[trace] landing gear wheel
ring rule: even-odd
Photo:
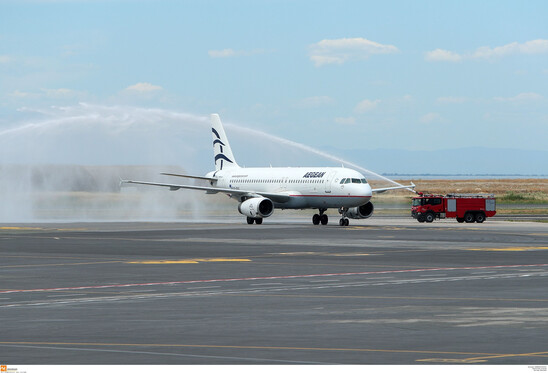
[[[320,221],[320,216],[319,214],[315,214],[314,216],[313,214],[312,221],[314,225],[319,225]]]
[[[341,218],[339,221],[339,225],[342,226],[348,226],[349,224],[349,219],[345,218]]]
[[[485,220],[485,215],[482,213],[478,213],[475,218],[475,221],[478,223],[483,223]]]
[[[248,217],[247,218],[247,223],[249,224],[253,224],[255,220],[254,218]]]
[[[425,218],[424,218],[427,223],[432,223],[434,221],[435,217],[436,216],[432,213],[430,212],[425,215]]]
[[[328,216],[323,214],[321,215],[320,216],[320,221],[322,225],[327,225],[328,221]]]
[[[255,218],[255,223],[259,225],[262,224],[263,220],[263,218]]]
[[[466,212],[464,216],[464,221],[467,223],[473,223],[475,221],[475,217],[473,213],[469,212]]]

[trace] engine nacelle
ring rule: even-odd
[[[270,199],[266,198],[254,197],[256,198],[250,198],[239,204],[238,209],[239,212],[244,215],[251,218],[264,218],[268,217],[273,214],[274,207],[273,203]]]
[[[346,214],[347,218],[358,219],[364,219],[369,218],[373,214],[374,208],[373,204],[371,202],[367,202],[367,203],[358,207],[350,208]]]

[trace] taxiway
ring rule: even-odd
[[[410,219],[372,219],[351,227],[315,226],[303,219],[286,223],[274,220],[259,226],[249,226],[239,219],[222,223],[95,223],[4,225],[0,226],[0,358],[4,364],[442,364],[476,363],[497,364],[548,364],[547,330],[548,324],[548,235],[545,223],[489,221],[483,224],[461,224],[444,221],[424,225]]]

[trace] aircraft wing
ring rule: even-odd
[[[411,185],[403,186],[404,185],[392,187],[378,188],[376,188],[372,189],[372,192],[378,193],[382,193],[390,190],[403,189],[407,189],[411,191],[415,192],[413,189],[415,188],[415,184],[412,182],[411,181]]]
[[[167,173],[162,172],[161,174],[163,175],[172,176],[178,177],[195,179],[211,181],[216,181],[217,179],[218,178],[213,178],[201,176],[197,176],[181,174]]]
[[[139,181],[125,180],[121,180],[121,184],[134,184],[167,187],[174,191],[180,189],[202,190],[209,194],[224,193],[234,196],[242,196],[257,197],[262,196],[270,199],[275,202],[282,203],[287,202],[291,198],[288,194],[280,193],[272,193],[251,191],[235,189],[200,186],[187,185],[173,184]]]

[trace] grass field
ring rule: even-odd
[[[548,204],[548,179],[485,179],[483,180],[421,180],[413,181],[416,185],[415,190],[420,192],[437,194],[460,193],[481,193],[494,194],[500,203]],[[414,194],[405,190],[399,190],[388,193],[382,194],[383,198],[395,198],[410,197]],[[372,187],[378,187],[387,183],[382,182],[371,181]],[[408,184],[409,180],[399,180],[398,182],[404,184]]]

